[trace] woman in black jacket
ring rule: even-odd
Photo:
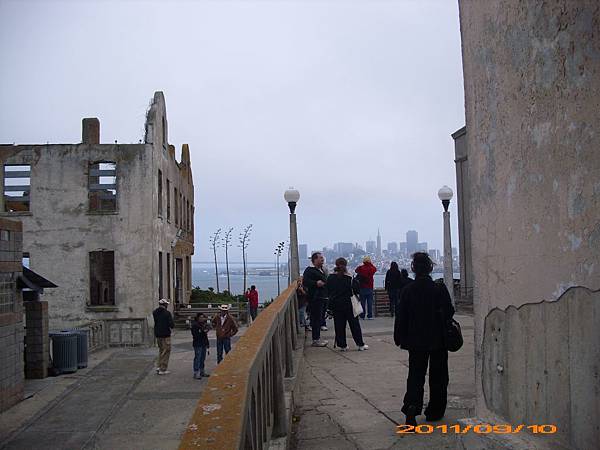
[[[347,261],[343,258],[338,258],[335,263],[334,273],[328,276],[326,285],[329,296],[329,308],[333,312],[336,344],[340,351],[347,351],[346,330],[346,322],[350,327],[351,332],[359,351],[368,350],[368,345],[364,345],[360,324],[358,318],[354,314],[352,306],[351,298],[354,293],[352,286],[352,277],[347,270]]]
[[[386,273],[384,287],[388,294],[389,302],[389,310],[393,318],[396,306],[399,296],[400,290],[402,286],[402,275],[399,269],[398,263],[394,261],[390,264],[390,269]]]
[[[416,425],[416,416],[421,414],[423,403],[425,376],[429,364],[430,399],[425,412],[427,421],[435,421],[444,418],[447,400],[447,388],[449,380],[448,369],[448,353],[445,346],[443,332],[445,324],[454,314],[454,309],[448,292],[445,285],[436,283],[429,277],[433,269],[433,263],[427,254],[419,252],[413,255],[412,268],[416,279],[401,291],[394,329],[395,344],[409,351],[409,373],[402,411],[406,416],[406,424]]]

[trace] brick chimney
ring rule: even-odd
[[[82,118],[82,144],[99,144],[100,138],[100,124],[98,118]]]

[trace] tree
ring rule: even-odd
[[[213,249],[215,267],[216,285],[217,293],[219,293],[219,283],[218,274],[217,255],[216,250],[219,246],[219,239],[221,231],[221,227],[211,236],[210,240],[210,244],[212,251]]]
[[[223,243],[225,250],[226,265],[227,281],[227,289],[230,295],[231,295],[230,281],[230,275],[228,261],[228,249],[231,244],[231,234],[233,230],[233,226],[226,231],[223,239]]]
[[[279,259],[285,247],[285,243],[284,242],[280,242],[277,246],[274,253],[276,257],[277,277],[278,295],[280,295],[280,279],[279,270],[280,268]]]
[[[247,273],[246,256],[246,250],[248,247],[250,240],[250,236],[252,228],[252,224],[248,224],[240,234],[239,241],[239,246],[242,250],[243,264],[243,292],[246,292]]]

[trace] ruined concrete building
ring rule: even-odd
[[[522,424],[553,424],[558,428],[550,439],[571,449],[600,449],[600,127],[600,5],[596,0],[528,2],[513,0],[498,2],[464,0],[459,2],[462,44],[466,114],[466,139],[464,151],[463,183],[467,201],[472,267],[475,324],[476,408],[478,417],[498,417],[497,423]],[[489,441],[480,445],[469,441],[470,448],[501,448]],[[483,435],[465,434],[463,440],[484,439]],[[541,448],[523,444],[520,448]]]
[[[140,343],[150,338],[151,312],[161,297],[172,298],[172,306],[188,303],[191,289],[191,256],[194,251],[194,189],[188,144],[182,146],[180,163],[176,159],[174,146],[169,145],[165,101],[162,92],[156,92],[147,113],[144,142],[137,144],[100,144],[100,122],[95,118],[83,119],[82,142],[78,144],[20,145],[0,145],[2,198],[0,215],[21,220],[23,225],[23,254],[31,268],[55,282],[59,287],[44,295],[49,304],[50,328],[70,327],[97,320],[107,321],[109,343]]]

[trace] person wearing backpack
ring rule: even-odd
[[[353,338],[360,352],[369,348],[363,341],[361,327],[358,318],[354,313],[351,298],[355,293],[353,289],[353,277],[348,273],[347,266],[347,260],[344,258],[338,258],[335,262],[334,274],[328,276],[326,285],[329,296],[329,305],[334,317],[335,337],[336,346],[343,352],[347,351],[346,330],[346,324],[349,325]]]
[[[396,345],[409,352],[409,370],[402,411],[406,416],[406,424],[416,426],[416,417],[422,413],[425,377],[429,365],[429,375],[430,399],[425,411],[427,421],[441,420],[444,416],[447,403],[447,387],[449,382],[448,365],[448,352],[445,341],[445,323],[453,317],[455,311],[445,285],[435,283],[430,276],[433,269],[433,263],[427,253],[418,252],[413,255],[411,267],[415,275],[415,280],[402,289],[394,325],[394,340]]]

